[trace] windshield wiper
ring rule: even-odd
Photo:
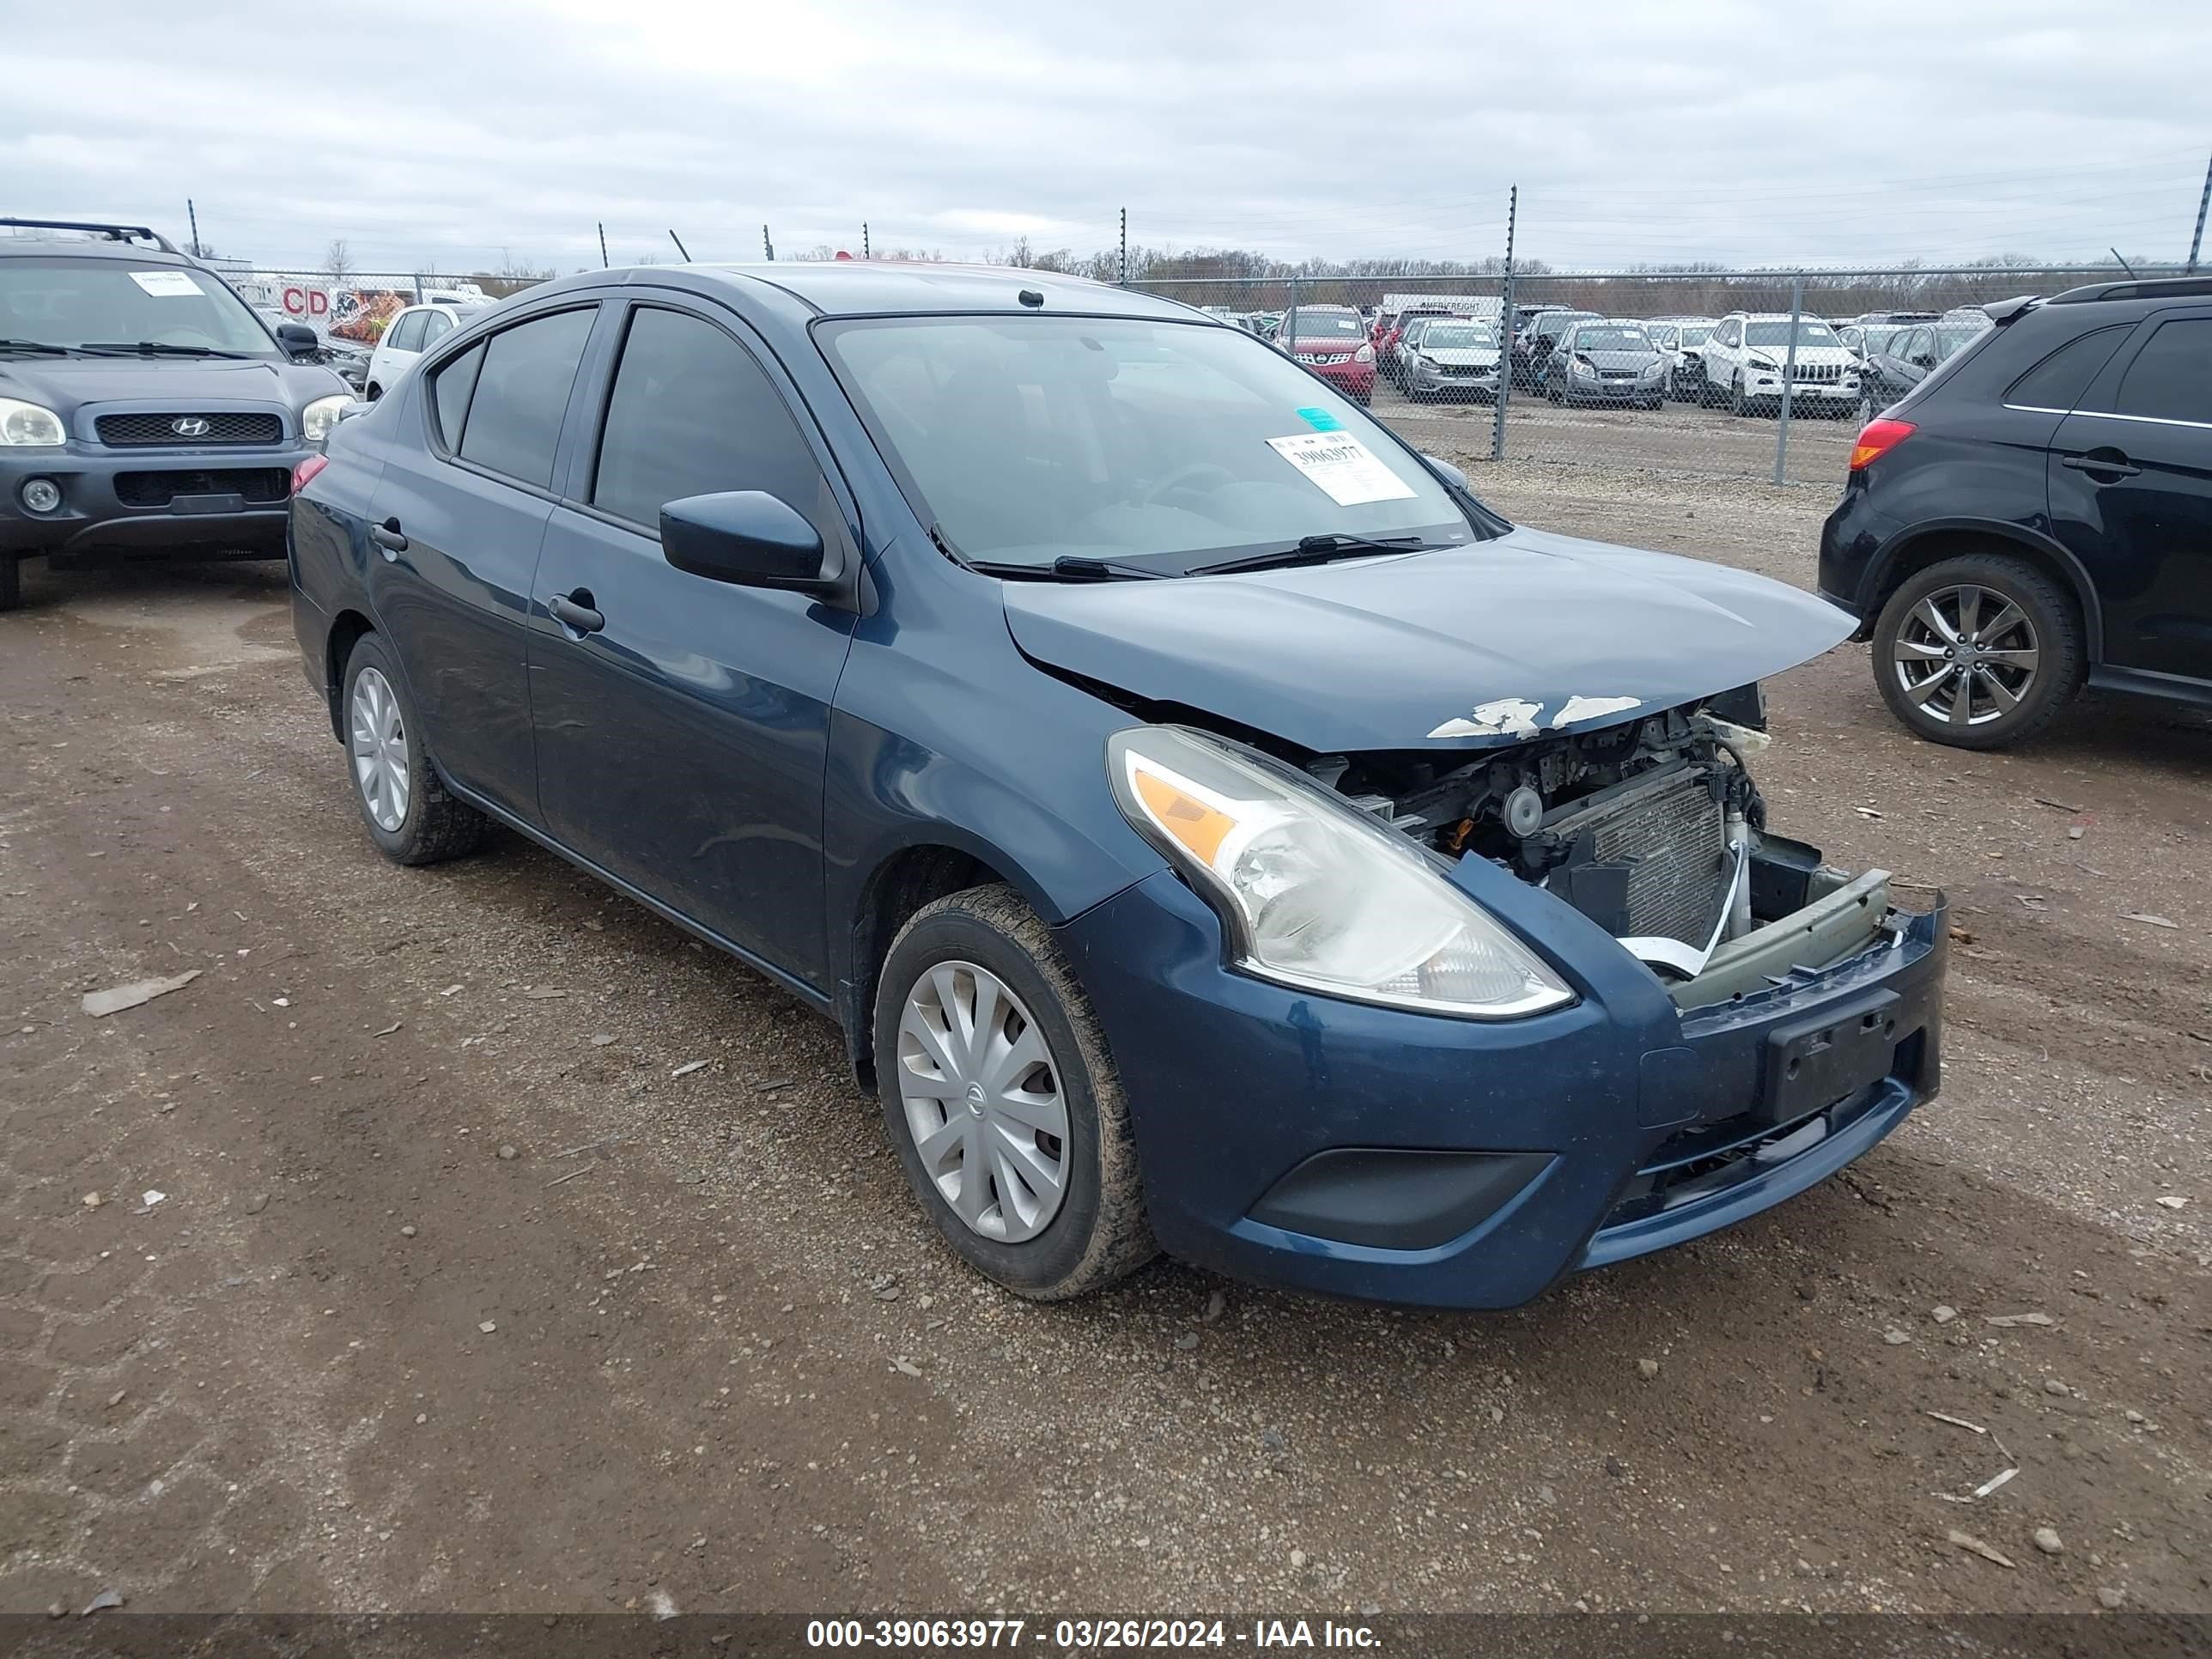
[[[1075,580],[1152,580],[1167,577],[1170,572],[1081,556],[1059,556],[1049,565],[967,561],[970,568],[1002,578]]]
[[[1303,537],[1294,547],[1193,568],[1190,574],[1222,574],[1326,563],[1343,556],[1366,554],[1389,554],[1434,550],[1415,536],[1371,538],[1337,533]]]
[[[87,343],[77,349],[87,352],[122,353],[244,359],[246,354],[201,346],[176,344],[149,341],[135,343]]]
[[[0,338],[0,351],[17,351],[52,355],[67,356],[72,349],[69,347],[26,339]]]

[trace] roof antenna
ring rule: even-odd
[[[2116,248],[2108,248],[2115,259],[2120,265],[2123,270],[2131,279],[2136,276],[2122,256],[2118,255]]]
[[[690,258],[680,239],[672,228],[668,232],[686,264],[690,262]]]

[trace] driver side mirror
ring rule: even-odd
[[[275,332],[277,342],[289,356],[296,358],[309,356],[320,348],[321,342],[313,328],[295,322],[277,325]]]
[[[659,524],[665,558],[672,566],[714,581],[813,594],[854,609],[857,602],[857,571],[848,572],[842,551],[826,549],[819,533],[805,517],[775,495],[750,490],[697,495],[668,502],[661,509]]]

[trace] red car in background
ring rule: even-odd
[[[1279,348],[1362,405],[1370,402],[1376,375],[1376,349],[1367,337],[1367,328],[1358,312],[1347,306],[1301,306],[1286,313],[1277,341]]]

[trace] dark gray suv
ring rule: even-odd
[[[293,470],[319,447],[352,393],[331,368],[295,359],[316,349],[311,331],[281,340],[217,275],[144,228],[0,219],[0,611],[19,603],[21,562],[43,554],[57,568],[120,557],[282,557]]]

